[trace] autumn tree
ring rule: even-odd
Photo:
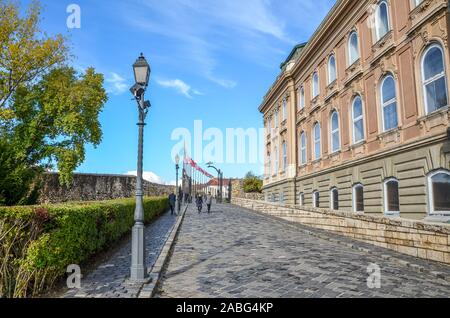
[[[48,36],[39,28],[39,19],[41,12],[41,5],[35,0],[21,17],[19,4],[8,0],[0,0],[0,179],[0,204],[22,204],[32,203],[36,192],[33,188],[39,174],[47,169],[59,169],[61,183],[70,183],[73,171],[85,160],[85,144],[97,145],[101,142],[102,132],[98,117],[107,99],[106,93],[103,87],[104,77],[89,67],[82,75],[69,66],[69,54],[65,38],[60,35]]]
[[[245,193],[260,193],[262,190],[263,182],[261,178],[257,176],[252,172],[248,172],[245,177],[244,180],[243,188]]]

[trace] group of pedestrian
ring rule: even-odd
[[[197,193],[195,201],[198,211],[199,215],[202,212],[203,208],[203,204],[205,203],[207,207],[207,213],[210,214],[211,212],[212,200],[212,196],[210,192],[206,195],[198,194]],[[176,206],[177,198],[176,196],[173,192],[168,196],[170,209],[171,211],[171,215],[174,215]]]
[[[212,197],[211,193],[209,193],[205,196],[198,194],[196,197],[196,203],[199,215],[202,211],[203,207],[203,203],[206,203],[207,207],[207,213],[209,214],[211,213]]]

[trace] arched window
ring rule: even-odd
[[[282,106],[282,115],[283,121],[286,120],[287,116],[287,100],[285,99],[283,99]]]
[[[383,125],[383,130],[387,131],[398,127],[397,102],[396,91],[396,86],[395,81],[392,75],[387,75],[383,80],[381,86],[381,99],[382,103]]]
[[[287,156],[287,143],[284,141],[282,145],[283,164],[283,171],[286,172],[288,163],[287,160],[288,159]]]
[[[349,54],[349,65],[351,65],[357,61],[360,57],[359,52],[359,43],[358,34],[355,32],[357,31],[352,31],[349,36],[348,50]]]
[[[441,108],[448,106],[447,87],[447,82],[443,50],[439,44],[433,44],[424,51],[422,62],[422,72],[423,86],[425,101],[425,110],[427,114],[435,111]]]
[[[336,65],[336,60],[334,54],[333,54],[329,57],[328,62],[328,84],[329,84],[333,83],[336,79],[337,78]]]
[[[274,159],[274,174],[278,174],[279,170],[279,155],[278,148],[276,145],[274,149],[274,154],[275,158]]]
[[[317,97],[319,94],[320,93],[319,78],[318,71],[314,72],[312,79],[312,94],[313,98]]]
[[[339,116],[337,112],[338,111],[333,111],[333,112],[330,119],[331,135],[331,147],[332,153],[336,152],[340,150],[340,137],[339,120]]]
[[[389,12],[388,5],[386,1],[381,1],[378,5],[376,12],[376,17],[375,21],[376,31],[377,41],[384,37],[390,30],[389,17]]]
[[[394,178],[389,178],[391,179],[387,179],[384,183],[384,192],[385,214],[387,215],[396,215],[400,214],[399,190],[399,184],[398,180]]]
[[[307,139],[305,131],[300,134],[300,145],[299,150],[300,148],[300,153],[299,160],[301,165],[305,165],[307,162]]]
[[[364,117],[363,106],[361,97],[358,94],[353,100],[352,106],[352,110],[353,132],[353,143],[355,144],[362,141],[365,137],[364,128]]]
[[[365,207],[364,206],[364,186],[361,184],[355,184],[353,188],[353,203],[354,211],[357,212],[364,212]]]
[[[313,192],[313,207],[316,208],[320,208],[320,197],[319,190],[318,192],[317,190]]]
[[[299,194],[299,204],[300,206],[304,206],[304,194],[303,192]]]
[[[316,123],[314,126],[314,160],[319,160],[321,157],[321,128],[319,123]]]
[[[440,170],[430,174],[428,177],[428,184],[429,190],[428,190],[430,210],[430,214],[450,214],[450,171],[446,170]]]
[[[339,193],[337,188],[335,187],[336,188],[332,188],[330,192],[330,206],[332,210],[339,210]]]
[[[301,86],[298,91],[299,96],[298,107],[299,105],[299,110],[303,109],[305,106],[305,95],[304,88],[305,87]]]
[[[276,110],[274,116],[274,122],[275,128],[278,128],[279,122],[278,110]]]

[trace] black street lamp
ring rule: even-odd
[[[221,203],[222,203],[222,184],[223,172],[219,169],[214,166],[212,162],[208,162],[207,165],[208,168],[212,168],[215,169],[218,174],[218,184],[219,188],[218,193],[218,202]]]
[[[178,185],[178,174],[179,168],[180,156],[177,154],[175,158],[176,168],[176,191],[177,207],[178,213],[179,213],[181,209],[180,204],[181,206],[181,202],[180,193],[181,195]]]
[[[143,194],[143,141],[145,121],[146,117],[151,106],[149,101],[145,101],[144,95],[149,83],[151,70],[150,66],[147,62],[142,53],[133,65],[135,83],[130,90],[137,102],[139,113],[139,120],[138,124],[139,130],[138,151],[137,170],[136,193],[136,203],[134,219],[135,223],[132,230],[132,251],[131,274],[131,281],[138,282],[144,282],[147,276],[144,229],[145,231],[144,219]]]

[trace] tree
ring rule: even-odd
[[[261,193],[263,184],[263,182],[261,178],[257,176],[252,172],[248,172],[245,177],[244,179],[244,183],[243,187],[245,193]]]
[[[33,187],[40,172],[55,168],[59,170],[61,183],[68,184],[71,180],[73,171],[85,160],[85,144],[97,145],[101,142],[102,132],[98,117],[107,99],[106,93],[103,87],[104,78],[91,67],[81,75],[68,65],[68,52],[65,39],[61,36],[49,37],[39,30],[39,18],[41,7],[37,1],[32,2],[24,17],[20,17],[18,5],[9,1],[0,0],[0,74],[0,204],[28,203],[34,195]]]

